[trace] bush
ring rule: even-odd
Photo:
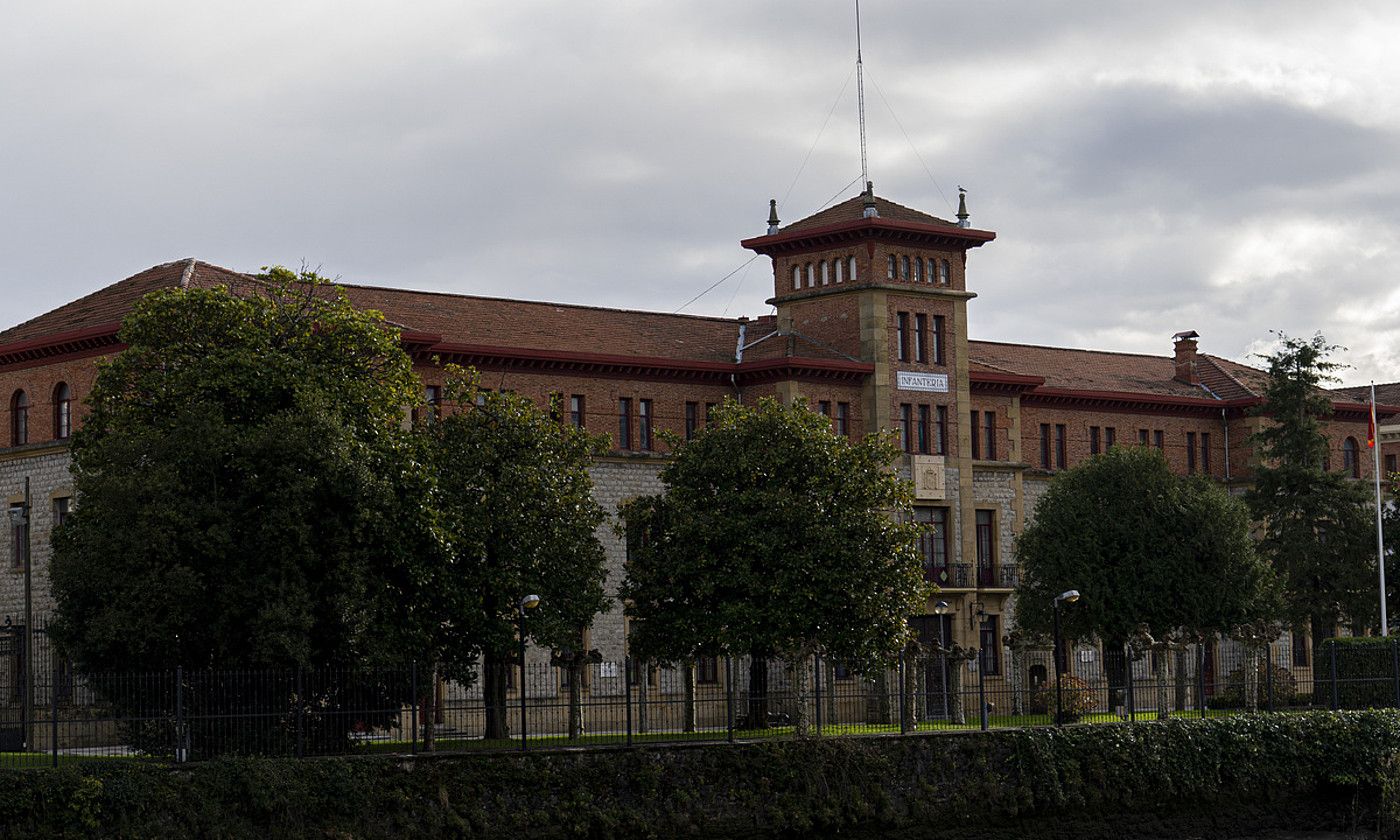
[[[1060,692],[1063,696],[1064,706],[1063,721],[1074,722],[1095,708],[1095,691],[1087,682],[1073,675],[1067,673],[1060,675]],[[1046,712],[1054,719],[1056,712],[1056,701],[1057,695],[1053,676],[1032,695],[1030,708],[1034,712]]]
[[[1272,667],[1272,687],[1273,705],[1277,707],[1293,705],[1297,694],[1297,682],[1292,672],[1288,668],[1270,663],[1261,657],[1255,668],[1258,679],[1256,696],[1258,708],[1267,708],[1269,703],[1269,672]],[[1248,664],[1242,664],[1227,676],[1222,687],[1210,701],[1211,707],[1223,709],[1246,708],[1246,679]]]
[[[1371,637],[1331,638],[1324,642],[1314,663],[1315,685],[1319,700],[1330,704],[1334,696],[1340,709],[1359,709],[1391,707],[1397,704],[1396,641],[1391,639]],[[1333,686],[1333,664],[1334,660],[1336,680]]]

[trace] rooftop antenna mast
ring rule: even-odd
[[[865,108],[863,85],[863,66],[862,62],[859,0],[855,0],[857,47],[857,67],[859,125],[860,137],[861,175],[862,183],[868,185],[870,181],[868,169]]]

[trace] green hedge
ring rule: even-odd
[[[1140,724],[1117,724],[887,738],[858,738],[525,755],[481,755],[427,758],[259,759],[217,761],[177,770],[130,761],[0,773],[0,835],[21,837],[213,837],[424,838],[817,836],[859,827],[878,833],[919,825],[918,837],[1017,836],[1033,830],[1042,836],[1121,836],[1126,823],[1256,826],[1270,819],[1290,827],[1346,828],[1358,796],[1372,799],[1386,778],[1381,769],[1400,748],[1400,716],[1392,712],[1314,712]]]
[[[1316,659],[1314,671],[1318,702],[1331,705],[1335,696],[1337,708],[1346,709],[1378,708],[1397,705],[1396,662],[1396,640],[1376,637],[1342,637],[1325,640]],[[1332,661],[1335,652],[1335,692],[1332,677]]]

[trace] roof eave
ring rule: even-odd
[[[826,240],[890,234],[913,235],[939,240],[955,247],[966,248],[977,247],[996,238],[995,232],[978,229],[920,223],[874,217],[851,220],[817,227],[786,231],[741,240],[741,246],[762,254],[769,254],[790,249],[812,240]]]

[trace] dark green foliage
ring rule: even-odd
[[[630,639],[634,653],[645,658],[675,661],[699,654],[787,654],[795,659],[817,649],[858,669],[890,660],[905,642],[907,616],[922,610],[927,591],[909,523],[911,489],[888,467],[898,453],[887,438],[872,436],[855,443],[830,433],[829,420],[799,404],[788,408],[766,398],[753,408],[728,401],[714,412],[712,426],[682,446],[663,472],[664,494],[636,500],[622,508],[629,542],[627,573],[620,592],[635,623]]]
[[[1400,706],[1400,684],[1397,680],[1397,641],[1392,638],[1362,637],[1344,637],[1327,640],[1317,648],[1314,664],[1314,679],[1317,702],[1331,704],[1334,696],[1339,709],[1352,709]]]
[[[1047,633],[1052,627],[1052,602],[1062,591],[1078,589],[1083,598],[1062,610],[1064,634],[1073,638],[1097,637],[1121,643],[1144,629],[1157,641],[1198,634],[1227,632],[1245,623],[1270,618],[1278,608],[1270,569],[1256,556],[1249,535],[1249,521],[1246,507],[1206,479],[1173,476],[1160,452],[1151,448],[1118,446],[1058,476],[1036,506],[1034,518],[1017,540],[1017,553],[1023,566],[1017,601],[1017,626]]]
[[[1257,681],[1256,707],[1263,710],[1268,705],[1270,672],[1272,668],[1272,688],[1273,704],[1275,708],[1294,704],[1297,694],[1297,682],[1292,671],[1284,666],[1273,664],[1261,658],[1256,667]],[[1210,700],[1210,708],[1215,709],[1247,708],[1246,680],[1249,664],[1242,664],[1227,675],[1223,685]]]
[[[1324,425],[1332,413],[1331,399],[1321,388],[1336,381],[1333,372],[1343,367],[1328,358],[1337,348],[1318,335],[1307,341],[1280,334],[1279,350],[1263,358],[1268,362],[1270,377],[1260,412],[1272,421],[1252,438],[1262,463],[1255,468],[1254,485],[1246,497],[1254,518],[1263,526],[1258,550],[1273,567],[1283,587],[1288,620],[1296,627],[1310,627],[1315,635],[1345,619],[1357,629],[1379,625],[1373,500],[1366,484],[1324,469],[1328,448]]]
[[[1145,817],[1190,829],[1189,835],[1234,836],[1304,818],[1317,828],[1354,829],[1355,807],[1373,803],[1400,745],[1400,717],[1388,712],[1334,713],[1317,712],[1147,724],[1104,725],[899,738],[777,742],[686,748],[425,759],[224,760],[180,769],[125,763],[7,772],[0,788],[0,825],[16,837],[188,837],[523,838],[828,836],[860,827],[876,834],[919,826],[931,837],[1027,837],[1048,825],[1077,826],[1084,836],[1111,836]]]

